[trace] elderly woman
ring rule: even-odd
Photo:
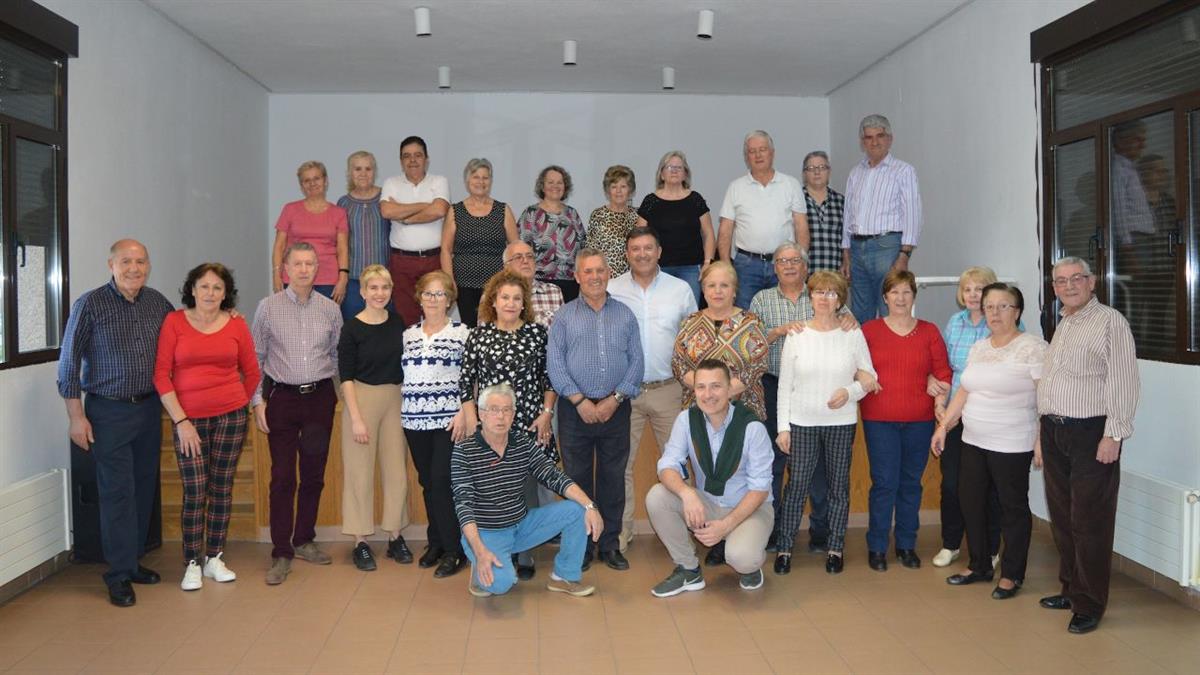
[[[586,246],[604,252],[613,278],[629,270],[625,249],[626,237],[638,221],[638,214],[628,206],[636,188],[635,178],[632,170],[622,165],[613,165],[606,170],[602,183],[604,191],[608,199],[608,204],[597,208],[590,214]]]
[[[578,296],[579,289],[574,277],[574,264],[577,251],[584,245],[586,237],[584,225],[577,211],[565,203],[573,188],[569,172],[559,166],[553,165],[544,168],[539,174],[533,190],[540,201],[526,208],[518,219],[518,231],[520,238],[532,246],[536,257],[536,279],[554,284],[562,290],[565,302],[569,302]]]
[[[471,327],[476,325],[478,306],[484,284],[502,267],[502,255],[507,244],[517,239],[516,223],[512,213],[506,204],[494,199],[490,193],[493,181],[492,163],[483,157],[470,160],[464,169],[463,176],[468,196],[452,206],[443,223],[441,253],[441,270],[452,276],[456,287],[459,314],[465,324]]]
[[[204,263],[189,271],[182,286],[182,301],[185,307],[166,316],[160,329],[154,374],[154,385],[174,426],[174,442],[183,491],[181,526],[185,567],[181,588],[186,591],[201,589],[204,576],[219,582],[233,581],[237,575],[229,570],[222,558],[231,511],[233,484],[247,428],[247,405],[261,378],[250,330],[242,318],[230,315],[238,294],[230,271],[221,263]],[[201,568],[200,551],[204,542],[206,555]]]
[[[364,269],[371,265],[387,265],[390,257],[390,223],[383,220],[380,211],[380,187],[375,184],[377,167],[374,155],[367,151],[356,151],[347,158],[347,194],[338,199],[337,206],[345,210],[349,229],[349,266],[348,281],[341,307],[344,323],[348,321],[364,309],[366,305],[361,293],[359,277]]]
[[[857,403],[869,392],[856,378],[860,371],[866,375],[867,385],[877,391],[871,359],[862,331],[844,331],[837,313],[845,304],[848,292],[847,281],[838,272],[818,271],[810,277],[807,284],[813,312],[803,331],[787,336],[780,358],[778,404],[778,447],[788,454],[789,480],[784,495],[774,568],[776,574],[788,574],[791,569],[791,553],[803,514],[805,500],[817,465],[822,464],[828,499],[829,523],[826,570],[830,574],[842,573],[845,530],[849,511],[849,471],[858,413]]]
[[[692,180],[689,166],[684,152],[673,150],[666,153],[660,161],[656,175],[656,190],[646,196],[638,210],[638,226],[652,226],[660,234],[663,251],[659,266],[663,271],[687,281],[693,290],[698,304],[701,300],[700,269],[715,258],[715,241],[709,209],[703,197],[691,189]]]
[[[1024,307],[1023,295],[1018,288],[994,282],[983,290],[982,303],[991,335],[977,342],[971,349],[961,383],[931,440],[931,449],[936,456],[944,450],[949,429],[962,419],[962,460],[959,491],[971,555],[968,569],[947,579],[952,586],[993,580],[995,563],[989,553],[988,486],[993,484],[999,495],[1004,543],[1001,577],[991,596],[997,600],[1014,597],[1024,581],[1031,533],[1032,519],[1028,499],[1030,462],[1041,465],[1037,407],[1037,382],[1041,378],[1047,342],[1022,331],[1018,323]]]
[[[404,392],[401,410],[404,430],[421,487],[428,520],[427,534],[428,546],[417,562],[423,568],[436,566],[434,578],[448,577],[460,571],[466,564],[450,483],[450,458],[453,444],[467,437],[474,430],[469,428],[461,404],[460,384],[463,353],[470,330],[462,323],[450,321],[448,311],[456,299],[454,281],[444,271],[432,271],[419,278],[415,288],[416,299],[424,319],[405,331],[403,337]]]
[[[283,268],[284,253],[289,245],[298,242],[306,242],[312,245],[318,255],[318,266],[314,290],[340,303],[344,300],[349,280],[349,252],[347,215],[344,209],[327,201],[328,176],[324,164],[317,161],[306,161],[299,166],[297,173],[304,199],[285,204],[277,221],[272,254],[273,270],[272,274],[273,290],[279,292],[289,281]]]
[[[404,564],[412,563],[412,555],[400,533],[407,524],[407,486],[406,445],[399,413],[401,405],[403,318],[389,310],[393,283],[388,268],[377,264],[364,269],[360,278],[361,293],[367,307],[343,325],[338,345],[338,365],[343,400],[341,434],[343,473],[342,509],[343,515],[342,533],[355,538],[352,560],[358,569],[369,572],[377,568],[374,555],[365,538],[375,532],[374,501],[375,467],[378,459],[384,496],[381,525],[389,535],[386,556]]]
[[[862,416],[872,483],[869,494],[868,562],[871,569],[882,572],[887,570],[886,554],[894,522],[896,555],[903,566],[914,569],[920,567],[921,561],[915,550],[922,490],[921,479],[927,462],[929,442],[934,428],[934,398],[926,392],[929,375],[941,381],[949,381],[952,375],[944,342],[935,324],[917,319],[911,314],[917,290],[915,275],[906,270],[893,270],[884,277],[881,294],[889,312],[886,316],[868,321],[862,328],[882,390],[861,400]],[[945,403],[940,394],[936,402]]]

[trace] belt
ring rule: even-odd
[[[857,234],[851,234],[851,239],[858,241],[868,241],[895,234],[901,234],[895,230],[887,232],[869,235]]]
[[[157,399],[159,395],[155,392],[150,392],[129,397],[115,397],[105,396],[87,392],[88,396],[109,401],[133,404],[141,403],[152,398]]]
[[[773,253],[758,253],[744,250],[739,247],[735,250],[741,254],[768,262],[772,262],[773,258]]]
[[[642,383],[642,390],[651,390],[663,387],[675,382],[677,381],[673,378],[668,378],[660,380],[645,382]]]
[[[1054,415],[1043,415],[1042,418],[1049,421],[1053,424],[1059,426],[1074,426],[1087,424],[1105,420],[1106,416],[1097,416],[1086,418],[1077,418]]]
[[[411,251],[393,248],[393,251],[400,255],[415,257],[430,257],[440,255],[441,246],[430,249],[413,251]]]
[[[316,391],[323,384],[330,382],[329,378],[314,382],[296,385],[280,383],[275,383],[273,388],[285,390],[294,391],[302,395],[310,394]]]

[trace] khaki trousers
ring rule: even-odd
[[[622,527],[619,539],[619,546],[622,553],[626,550],[634,534],[635,495],[641,493],[635,489],[634,472],[638,448],[647,424],[652,428],[660,456],[663,447],[668,439],[675,420],[681,410],[682,388],[678,381],[672,381],[667,384],[651,389],[643,388],[642,393],[632,401],[630,428],[630,451],[625,473],[625,503],[622,520]]]
[[[394,533],[407,526],[407,471],[406,460],[407,446],[401,422],[401,385],[370,385],[354,381],[354,391],[359,410],[368,431],[368,443],[360,444],[354,441],[348,406],[343,404],[341,438],[343,473],[343,493],[342,498],[343,534],[367,537],[375,532],[374,503],[375,465],[378,457],[384,498],[381,521],[381,528]]]
[[[655,484],[647,494],[646,507],[653,527],[668,551],[674,563],[688,569],[697,569],[700,563],[696,553],[694,540],[684,518],[682,499],[661,484]],[[769,501],[765,501],[757,510],[730,532],[725,539],[725,558],[727,563],[740,574],[747,574],[760,569],[766,557],[765,546],[773,528],[774,520],[773,508]],[[700,497],[704,504],[707,519],[713,520],[723,517],[734,509],[719,506],[701,490]]]

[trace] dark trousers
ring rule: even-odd
[[[406,255],[392,248],[388,266],[393,282],[392,304],[396,312],[400,314],[406,325],[411,326],[416,324],[421,317],[421,311],[414,294],[417,280],[426,273],[440,269],[440,257],[436,255],[422,256]]]
[[[940,506],[943,547],[950,550],[959,550],[961,546],[966,527],[959,492],[963,426],[959,423],[947,433],[944,448],[940,457],[941,475],[941,499]],[[999,551],[1001,536],[1001,508],[995,484],[991,484],[988,490],[985,513],[988,551],[990,555],[994,555]]]
[[[161,404],[156,396],[137,403],[120,402],[89,395],[85,398],[85,413],[92,427],[95,440],[89,447],[96,464],[102,550],[110,568],[103,576],[106,583],[110,585],[128,580],[138,567],[138,559],[144,552],[159,474],[161,435]]]
[[[630,429],[631,405],[628,400],[622,402],[608,421],[589,425],[581,419],[574,405],[565,396],[558,399],[559,445],[566,474],[595,501],[604,522],[604,528],[598,543],[599,552],[618,551],[625,497],[624,474],[630,450]]]
[[[1033,458],[1033,452],[1007,453],[983,449],[968,443],[963,443],[959,490],[970,553],[970,570],[982,574],[992,573],[989,522],[990,515],[988,503],[993,492],[997,493],[1001,508],[1000,522],[1005,543],[1001,566],[1001,576],[1016,582],[1022,582],[1025,576],[1032,526],[1032,517],[1028,500],[1030,466]]]
[[[234,480],[247,429],[247,409],[242,407],[221,415],[192,420],[200,439],[200,453],[189,457],[182,454],[177,427],[174,436],[177,460],[183,488],[181,519],[184,560],[200,562],[200,550],[207,531],[206,555],[212,558],[223,551],[231,515]]]
[[[427,538],[430,546],[452,553],[461,553],[460,538],[461,534],[452,498],[450,476],[450,459],[452,448],[450,433],[446,430],[406,430],[405,435],[423,493],[423,499],[428,519]]]
[[[778,377],[767,373],[762,376],[764,399],[767,415],[766,425],[771,438],[774,455],[772,467],[772,490],[775,530],[778,535],[782,515],[784,474],[789,461],[788,456],[779,449],[773,441],[777,433],[777,413]],[[829,534],[829,516],[828,493],[824,455],[819,453],[816,458],[816,463],[808,492],[808,499],[811,504],[809,533],[811,542],[825,543]]]
[[[310,394],[301,394],[293,389],[277,387],[272,391],[266,410],[267,423],[270,430],[268,437],[272,462],[269,496],[271,538],[273,545],[272,557],[293,558],[294,547],[313,541],[320,498],[324,485],[324,476],[333,422],[333,414],[337,399],[332,380],[324,380]],[[299,482],[297,486],[297,466],[299,470]]]
[[[579,286],[577,282],[573,280],[557,280],[545,279],[545,281],[558,287],[562,292],[565,304],[577,298],[579,294]]]
[[[463,324],[473,328],[477,325],[478,311],[478,305],[482,297],[482,289],[459,286],[457,288],[457,305],[460,318]]]
[[[1073,610],[1077,613],[1099,618],[1104,614],[1108,599],[1115,524],[1120,478],[1120,461],[1102,465],[1095,457],[1107,421],[1104,416],[1059,425],[1043,415],[1040,424],[1046,495],[1053,537],[1060,556],[1059,576],[1063,595],[1070,599]]]
[[[894,517],[895,529],[895,548],[900,549],[915,549],[922,491],[921,480],[927,461],[934,424],[933,420],[918,422],[889,422],[864,420],[863,425],[868,454],[872,484],[869,493],[869,526],[867,534],[868,551],[884,554],[887,550]]]

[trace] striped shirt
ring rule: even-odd
[[[1046,353],[1043,377],[1039,382],[1037,404],[1039,414],[1079,418],[1106,416],[1105,436],[1127,438],[1133,434],[1133,419],[1140,392],[1140,385],[1134,340],[1127,321],[1118,311],[1102,304],[1094,296],[1088,304],[1072,314],[1063,313]]]
[[[282,384],[299,385],[331,378],[337,373],[338,344],[343,323],[339,306],[327,297],[312,291],[307,302],[301,302],[290,287],[261,300],[255,314],[252,331],[257,357],[263,374]],[[261,382],[252,400],[253,406],[263,402]]]
[[[871,167],[865,157],[852,169],[848,178],[845,196],[846,206],[845,221],[842,237],[842,249],[850,248],[851,235],[874,235],[900,231],[902,245],[916,247],[922,224],[922,205],[916,173],[914,167],[888,154],[876,167]]]
[[[562,496],[574,482],[556,467],[543,451],[535,446],[532,436],[511,428],[504,453],[501,457],[490,447],[480,431],[454,445],[451,456],[451,485],[456,512],[460,527],[472,523],[483,529],[501,529],[517,525],[526,515],[528,508],[525,498],[525,480],[530,474],[542,485]]]
[[[389,236],[390,232],[390,221],[385,223],[380,211],[380,195],[368,199],[359,199],[347,194],[338,199],[337,205],[346,211],[349,225],[349,275],[352,280],[357,280],[365,267],[373,264],[388,265],[390,254]]]
[[[144,287],[133,302],[126,300],[112,281],[82,294],[72,308],[65,331],[58,367],[57,385],[60,395],[66,399],[79,399],[82,391],[104,397],[127,399],[156,392],[153,381],[159,331],[164,319],[174,308],[162,294],[152,288]]]
[[[550,331],[547,353],[547,370],[551,384],[561,397],[580,393],[590,398],[605,397],[617,390],[631,399],[639,394],[644,374],[644,359],[637,320],[630,308],[609,294],[600,311],[594,310],[582,296],[568,303],[560,310]]]
[[[446,429],[451,419],[461,408],[460,380],[464,349],[470,329],[459,322],[451,322],[433,335],[426,335],[421,324],[408,328],[403,335],[403,353],[402,360],[404,379],[401,413],[404,428],[414,430],[437,430]]]

